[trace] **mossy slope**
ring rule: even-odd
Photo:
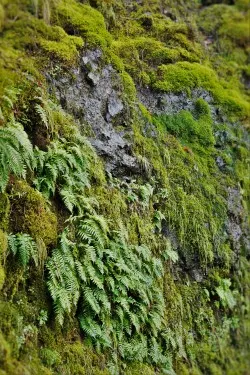
[[[1,0],[0,7],[1,53],[0,58],[0,96],[1,100],[0,125],[2,129],[14,127],[24,129],[32,142],[33,162],[22,167],[25,171],[22,178],[15,172],[15,158],[6,189],[0,195],[0,374],[96,374],[172,374],[247,375],[249,367],[250,318],[249,291],[250,283],[249,250],[247,246],[248,216],[250,203],[248,131],[249,108],[247,86],[248,25],[249,9],[245,1],[236,1],[235,5],[218,4],[200,9],[197,1],[181,2],[151,0],[142,2],[102,1],[13,1]],[[125,181],[106,174],[101,161],[87,142],[81,137],[74,119],[63,111],[54,98],[47,95],[46,70],[56,66],[59,71],[77,66],[83,48],[103,50],[103,64],[112,63],[124,83],[124,97],[131,109],[130,134],[133,152],[141,167],[141,175]],[[70,236],[66,245],[72,249],[69,265],[70,273],[77,266],[80,271],[82,245],[88,243],[90,247],[114,246],[104,271],[92,271],[88,277],[80,272],[75,285],[91,287],[95,291],[90,302],[87,295],[74,289],[74,279],[68,284],[61,278],[62,291],[69,291],[67,296],[53,294],[46,284],[51,278],[51,265],[56,254],[65,251],[64,257],[55,270],[60,282],[60,268],[66,258],[66,248],[59,244],[62,232]],[[146,291],[142,302],[126,278],[119,284],[128,265],[114,262],[114,253],[122,245],[117,239],[118,233],[123,233],[125,250],[150,248],[144,266],[162,265],[162,270],[150,285],[150,277],[140,281],[144,289],[147,282],[152,304],[146,307]],[[180,111],[176,114],[150,114],[137,100],[135,91],[145,86],[158,91],[191,95],[194,89],[201,88],[210,93],[214,100],[208,105],[202,98],[195,101],[192,111]],[[34,239],[42,261],[37,269],[32,261],[26,268],[20,264],[8,245],[8,236],[12,233],[26,233]],[[108,302],[97,292],[102,274],[118,275],[116,281],[119,288],[108,288],[104,280],[101,289],[108,290]],[[107,344],[97,336],[100,320],[107,328],[107,336],[113,339]],[[93,320],[93,325],[81,331],[78,319],[85,314]],[[111,305],[118,310],[106,316],[97,305],[98,297],[105,307]],[[89,252],[94,268],[101,267],[102,256]],[[21,139],[12,140],[12,148],[22,150],[28,145]],[[60,307],[64,311],[63,327],[57,322]],[[129,310],[132,323],[127,327],[126,314]],[[78,234],[83,219],[85,235]],[[116,315],[124,322],[124,327],[118,326]],[[91,223],[95,226],[88,232],[86,223]],[[128,302],[123,301],[121,296],[128,295]],[[154,311],[161,315],[158,322]],[[111,331],[116,324],[117,332]]]

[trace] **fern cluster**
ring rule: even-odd
[[[0,192],[3,192],[8,184],[9,176],[12,173],[20,177],[25,178],[27,169],[32,169],[34,165],[34,161],[33,148],[30,142],[26,133],[19,124],[13,122],[8,126],[4,128],[0,128]]]
[[[83,206],[83,193],[85,188],[89,186],[88,171],[88,160],[81,148],[85,145],[84,140],[80,139],[79,145],[73,142],[69,142],[64,139],[63,139],[52,142],[47,152],[45,152],[36,148],[34,152],[37,160],[36,170],[35,170],[37,177],[34,182],[37,189],[43,193],[48,198],[54,195],[57,190],[63,200],[65,205],[72,214],[75,207],[80,213]]]
[[[16,234],[10,234],[8,237],[8,247],[12,254],[16,256],[21,266],[26,267],[31,259],[32,259],[37,267],[38,263],[38,249],[36,244],[32,238],[27,234],[23,233],[20,233]]]
[[[47,264],[48,274],[48,287],[53,300],[57,318],[62,325],[66,313],[77,311],[81,328],[97,348],[111,350],[115,363],[120,358],[128,360],[147,361],[152,363],[170,366],[167,357],[163,355],[160,343],[163,339],[162,333],[164,326],[164,308],[163,287],[161,283],[163,272],[163,265],[161,260],[153,256],[149,248],[145,246],[133,246],[129,245],[124,231],[109,233],[108,228],[103,218],[95,214],[73,219],[75,230],[72,234],[69,229],[65,230],[61,237],[60,246],[53,253]]]

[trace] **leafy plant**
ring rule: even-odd
[[[46,324],[46,323],[48,319],[48,312],[46,310],[42,309],[39,314],[38,319],[39,326],[41,326],[45,324]]]
[[[216,292],[220,299],[220,301],[223,307],[228,307],[231,309],[233,309],[236,304],[236,300],[235,300],[233,292],[230,290],[231,282],[229,279],[220,279],[220,281],[219,286],[215,288]]]
[[[17,234],[10,234],[8,237],[8,241],[9,249],[16,257],[17,255],[18,262],[25,268],[28,264],[31,259],[32,259],[37,267],[38,263],[38,255],[37,246],[33,239],[27,234],[23,233],[19,233]]]
[[[120,357],[124,359],[141,361],[145,359],[154,363],[156,359],[156,355],[150,359],[151,348],[156,347],[155,339],[162,329],[163,323],[164,302],[162,286],[159,280],[163,274],[163,266],[161,260],[154,257],[147,246],[130,246],[127,241],[127,233],[123,230],[110,234],[107,225],[102,217],[95,215],[88,215],[81,218],[74,218],[75,228],[75,235],[66,229],[62,235],[59,248],[53,251],[52,255],[47,264],[49,277],[48,282],[48,287],[54,303],[55,312],[58,320],[62,325],[65,314],[77,310],[79,314],[79,321],[82,329],[97,348],[108,348],[113,352],[114,359]],[[157,361],[163,361],[163,355],[158,354]],[[162,348],[158,347],[159,354]]]
[[[4,192],[7,185],[9,179],[9,175],[12,173],[19,177],[25,178],[27,170],[27,168],[32,169],[34,165],[34,161],[33,148],[30,142],[26,133],[18,123],[12,122],[8,127],[4,128],[0,128],[0,192]]]
[[[82,211],[82,207],[87,204],[87,200],[83,196],[84,189],[89,186],[88,171],[88,162],[84,152],[82,151],[82,147],[85,145],[84,140],[80,138],[79,143],[69,142],[64,139],[52,142],[47,152],[35,148],[35,154],[37,161],[36,171],[37,177],[34,182],[38,190],[40,191],[48,198],[54,195],[57,189],[65,205],[72,214],[75,206],[80,214]]]

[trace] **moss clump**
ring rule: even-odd
[[[62,62],[71,63],[75,62],[78,55],[78,50],[83,47],[83,41],[80,37],[68,35],[60,26],[50,26],[45,24],[44,21],[37,19],[33,16],[27,13],[25,13],[15,24],[11,29],[5,32],[5,40],[8,40],[16,48],[22,49],[23,48],[35,48],[38,44],[43,51],[53,58],[61,60]]]
[[[5,273],[4,269],[1,265],[0,263],[0,292],[2,288],[5,280]]]
[[[0,33],[2,30],[4,25],[5,17],[5,12],[3,7],[0,3]]]
[[[0,261],[4,258],[5,252],[6,252],[8,243],[7,238],[7,234],[0,229]]]
[[[231,51],[236,45],[240,46],[244,48],[248,45],[249,37],[249,17],[248,13],[244,13],[239,11],[236,7],[223,4],[216,4],[207,8],[201,12],[201,16],[199,22],[202,28],[206,33],[214,36],[217,40],[222,49],[225,51],[229,46]],[[231,45],[227,42],[231,41]]]
[[[75,60],[78,55],[78,49],[82,48],[83,46],[83,41],[81,38],[74,36],[68,36],[65,32],[65,36],[58,41],[54,41],[42,39],[41,38],[39,42],[42,49],[52,57],[66,62],[71,62]]]
[[[69,5],[67,1],[63,0],[57,5],[57,15],[63,28],[70,34],[76,34],[80,35],[85,38],[89,45],[96,45],[100,46],[104,48],[108,46],[111,42],[112,38],[106,29],[105,21],[101,13],[91,7],[87,5],[80,4],[77,2],[72,0]]]
[[[11,208],[15,213],[15,217],[11,224],[12,230],[15,232],[21,232],[28,233],[35,239],[41,239],[46,246],[51,246],[56,244],[57,238],[57,217],[48,207],[45,200],[40,192],[37,191],[32,188],[24,181],[18,181],[13,184],[11,199]]]
[[[69,373],[73,375],[83,375],[87,374],[92,375],[109,375],[109,372],[106,368],[105,357],[101,355],[99,356],[89,347],[85,345],[79,341],[75,341],[77,342],[66,345],[62,348],[61,355],[64,359],[64,362]],[[65,367],[63,363],[60,368],[62,371]]]
[[[214,70],[206,66],[197,63],[179,62],[175,64],[163,65],[158,69],[158,79],[154,84],[155,88],[168,92],[172,91],[177,93],[186,92],[190,94],[193,89],[201,87],[209,91],[213,96],[216,103],[224,107],[228,113],[235,116],[236,115],[246,118],[249,114],[249,109],[250,107],[248,102],[240,92],[227,85],[226,82],[220,81]]]
[[[0,194],[0,229],[7,230],[9,221],[10,209],[10,203],[7,194],[1,193]]]
[[[154,118],[155,123],[159,126],[164,130],[169,132],[175,136],[182,139],[185,142],[191,143],[200,142],[198,143],[205,147],[210,147],[215,144],[215,140],[213,135],[212,126],[212,121],[207,106],[203,106],[205,105],[200,100],[197,109],[197,101],[196,104],[196,110],[199,114],[199,119],[195,120],[191,113],[187,111],[182,111],[176,116],[170,116],[164,115],[158,116]]]
[[[125,372],[125,375],[142,375],[140,374],[149,375],[155,375],[155,371],[153,369],[146,365],[142,364],[131,364],[133,365],[129,365]]]

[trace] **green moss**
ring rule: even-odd
[[[195,105],[195,110],[197,117],[204,116],[210,115],[210,110],[209,106],[207,102],[201,98],[200,98],[196,100]]]
[[[11,205],[12,209],[15,213],[15,217],[11,224],[13,232],[20,232],[29,233],[33,238],[38,240],[41,239],[46,246],[51,246],[56,244],[57,238],[57,220],[56,215],[52,213],[41,193],[32,188],[24,181],[17,181],[14,186],[11,201]]]
[[[231,41],[232,43],[229,49],[233,49],[233,45],[238,45],[243,47],[247,46],[249,38],[249,29],[248,14],[239,11],[234,7],[223,4],[216,4],[204,10],[201,14],[200,22],[201,26],[206,33],[210,33],[214,34],[223,50],[227,50],[228,46],[227,41]]]
[[[0,263],[0,292],[4,284],[5,278],[5,273],[4,269],[1,265]]]
[[[82,47],[83,47],[83,41],[81,38],[73,36],[68,36],[64,35],[66,36],[59,41],[53,41],[42,39],[40,39],[40,45],[43,50],[50,55],[55,58],[66,62],[71,62],[75,60],[78,55],[78,49]]]
[[[109,371],[105,369],[106,365],[104,356],[100,355],[99,356],[89,347],[85,345],[80,341],[76,341],[76,342],[66,345],[62,349],[61,354],[64,359],[65,364],[58,368],[62,370],[66,367],[68,372],[73,375],[110,375]]]
[[[7,194],[1,193],[0,196],[0,230],[7,230],[9,222],[10,208],[10,204],[9,199]]]
[[[171,91],[179,93],[184,91],[190,94],[193,89],[196,88],[201,87],[209,91],[213,96],[215,101],[227,110],[226,111],[232,115],[237,115],[243,117],[247,117],[249,112],[249,104],[241,93],[235,90],[227,85],[226,82],[219,81],[218,77],[212,69],[206,66],[197,63],[179,62],[175,64],[163,65],[159,68],[158,75],[158,80],[154,83],[154,87],[167,92]]]
[[[112,38],[106,29],[106,27],[104,19],[100,12],[87,5],[80,4],[72,0],[69,6],[67,1],[62,0],[58,5],[56,12],[56,16],[59,16],[60,22],[64,29],[72,34],[78,34],[84,37],[88,43],[87,44],[100,46],[104,48],[108,46],[111,42]]]
[[[0,3],[0,33],[2,30],[4,25],[5,17],[5,12],[3,7]]]
[[[208,109],[206,105],[201,107],[199,103],[198,112],[199,110],[199,120],[195,120],[190,112],[185,111],[181,111],[177,116],[170,116],[164,115],[158,116],[154,118],[155,124],[162,129],[171,133],[179,138],[183,141],[189,143],[200,142],[198,143],[205,147],[210,147],[214,145],[215,141],[213,134],[211,117],[209,112],[207,113]],[[196,111],[197,109],[197,101],[196,103]]]
[[[0,261],[2,261],[4,259],[6,251],[7,251],[7,247],[8,243],[7,238],[7,233],[3,232],[0,228]]]
[[[125,372],[125,375],[142,375],[140,374],[149,375],[155,375],[155,371],[153,369],[146,365],[140,364],[132,364],[134,365],[129,365]]]
[[[47,367],[56,367],[61,364],[61,359],[60,354],[56,351],[47,348],[44,348],[40,350],[40,355],[43,362]]]

